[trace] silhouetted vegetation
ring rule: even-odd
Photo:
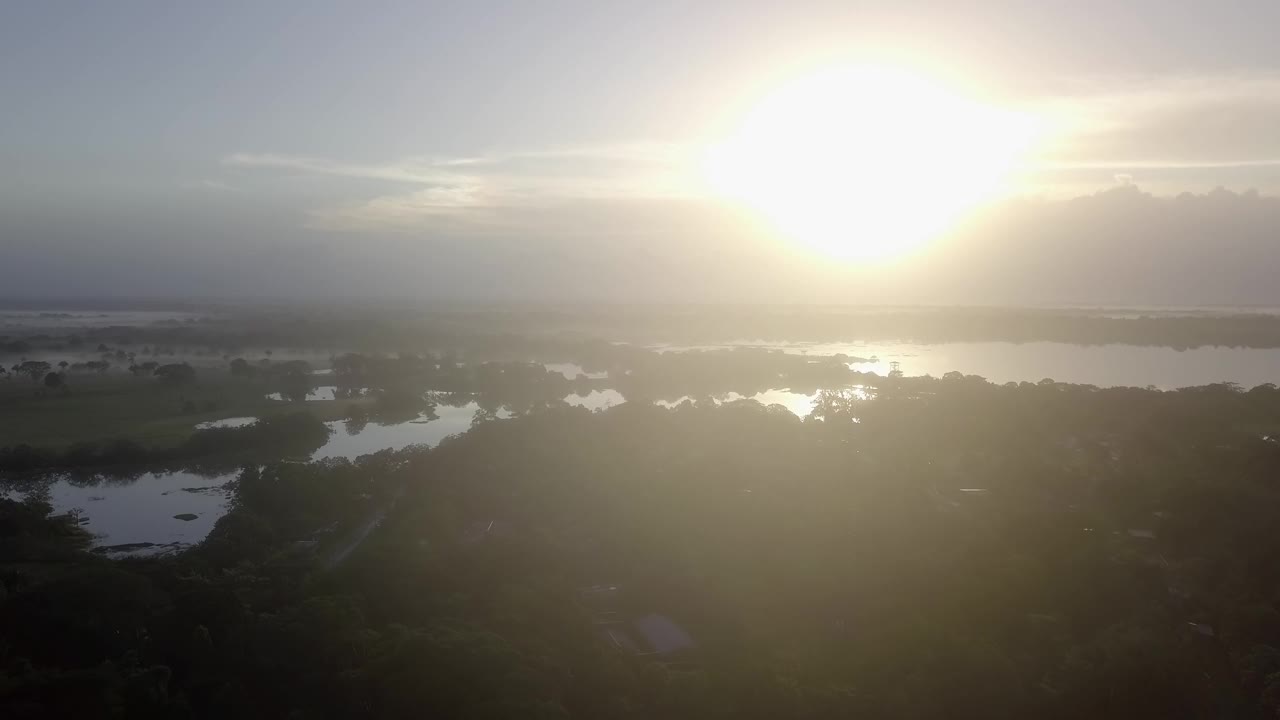
[[[635,306],[593,310],[508,308],[437,311],[347,308],[341,309],[208,307],[204,317],[148,325],[93,327],[55,333],[38,326],[28,333],[0,338],[0,354],[18,356],[44,352],[81,352],[89,348],[103,348],[118,365],[127,362],[130,351],[141,357],[243,355],[273,347],[316,352],[380,352],[393,348],[422,353],[450,348],[470,357],[490,359],[571,359],[590,338],[645,344],[692,344],[752,341],[787,342],[827,342],[850,341],[938,343],[996,341],[1028,342],[1041,341],[1094,345],[1111,343],[1182,348],[1209,346],[1280,348],[1280,316],[1235,310],[1183,312],[1120,308],[1108,310],[1001,308],[803,307]]]
[[[19,445],[0,448],[0,471],[21,472],[54,468],[64,469],[127,470],[191,467],[235,467],[243,462],[293,456],[305,456],[325,442],[329,434],[329,427],[309,413],[297,412],[262,419],[242,427],[212,428],[197,430],[182,444],[168,448],[148,448],[126,438],[120,438],[103,442],[83,442],[74,444],[62,451]]]
[[[374,455],[360,461],[250,466],[236,480],[233,507],[203,544],[179,556],[112,563],[80,551],[84,541],[31,505],[4,504],[0,533],[37,553],[5,554],[5,679],[0,701],[7,716],[481,717],[748,718],[806,717],[1269,717],[1280,693],[1280,614],[1275,605],[1280,539],[1271,529],[1280,505],[1280,446],[1269,435],[1280,423],[1280,390],[1219,385],[1174,392],[1037,383],[996,385],[954,373],[945,378],[884,380],[873,395],[825,391],[809,420],[749,401],[664,408],[633,401],[602,414],[551,405],[509,422],[485,420],[440,447]],[[695,646],[655,656],[617,646],[601,628],[656,612],[686,630]],[[584,587],[621,592],[603,611]]]
[[[70,443],[0,448],[0,470],[34,480],[51,470],[130,477],[165,468],[219,475],[238,468],[230,508],[201,544],[173,555],[112,561],[91,545],[76,513],[56,517],[33,481],[26,501],[0,500],[0,713],[5,717],[526,717],[639,718],[1272,717],[1280,708],[1280,540],[1271,529],[1280,507],[1280,392],[1271,384],[1247,390],[1228,383],[1171,391],[1041,383],[992,384],[978,377],[884,378],[850,369],[857,357],[809,356],[746,348],[663,353],[602,338],[714,345],[717,340],[868,338],[890,330],[909,340],[983,339],[1272,344],[1275,320],[1250,316],[1113,318],[1080,313],[1004,311],[759,312],[614,309],[601,313],[461,312],[408,316],[283,311],[146,327],[77,330],[74,336],[23,337],[24,348],[72,347],[83,359],[20,357],[10,363],[8,427],[62,418]],[[348,433],[372,424],[433,423],[437,406],[478,407],[471,430],[438,446],[303,463],[331,434],[324,420],[345,419]],[[781,388],[816,398],[809,416],[733,398]],[[567,396],[617,390],[626,404],[598,413],[567,406]],[[169,444],[143,443],[136,431],[181,418],[184,430]],[[110,422],[84,420],[131,401],[148,405],[114,433]],[[194,422],[235,414],[260,418],[244,427],[190,430]],[[321,383],[335,400],[305,403],[315,414],[293,411]],[[642,620],[677,638],[669,647],[644,634]],[[569,378],[540,362],[575,362],[583,373]],[[319,381],[312,369],[327,356],[333,374]]]

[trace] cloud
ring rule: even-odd
[[[187,181],[181,183],[182,187],[187,189],[223,192],[230,192],[239,190],[236,187],[224,181],[215,179],[204,178],[200,179]]]
[[[1168,304],[1243,304],[1280,302],[1280,294],[1269,279],[1280,272],[1280,245],[1274,228],[1280,227],[1280,198],[1252,191],[1234,192],[1220,188],[1207,192],[1160,196],[1127,182],[1096,193],[1065,200],[1013,200],[992,208],[936,245],[910,281],[969,302],[1060,302]]]
[[[1280,166],[1280,77],[1267,75],[1233,76],[1114,80],[1106,90],[1064,95],[1045,102],[1048,113],[1055,115],[1059,126],[1059,138],[1039,159],[1049,169],[1201,169]]]
[[[576,188],[587,192],[594,185],[642,187],[641,182],[669,177],[687,164],[688,150],[676,144],[638,143],[616,146],[576,147],[444,158],[407,157],[379,163],[352,163],[323,158],[269,153],[234,153],[222,158],[222,165],[233,168],[286,171],[290,174],[387,181],[397,183],[447,186],[488,181],[515,186],[539,187],[548,186],[554,189]],[[661,187],[664,183],[651,183],[651,187]]]
[[[408,187],[314,208],[306,212],[307,228],[345,232],[418,232],[437,230],[486,234],[506,228],[501,211],[553,206],[585,200],[680,198],[696,195],[696,175],[689,166],[692,153],[680,146],[656,143],[637,143],[613,146],[564,148],[436,159],[407,158],[381,163],[351,163],[321,158],[275,154],[236,153],[223,158],[223,166],[256,171],[284,171],[284,178],[303,176],[382,181]]]
[[[1271,279],[1280,274],[1280,198],[1228,189],[1160,197],[1131,182],[1068,200],[1014,198],[989,207],[915,257],[881,268],[842,263],[801,251],[796,244],[730,206],[704,199],[590,199],[518,206],[438,209],[431,194],[357,218],[356,228],[367,231],[372,218],[403,223],[387,234],[361,233],[358,248],[395,247],[378,253],[390,263],[432,268],[434,289],[471,278],[478,293],[491,276],[506,277],[502,290],[526,297],[631,300],[972,304],[977,303],[1280,304],[1280,291]],[[849,198],[849,212],[857,212],[859,198]]]
[[[227,167],[284,170],[301,175],[316,175],[420,184],[446,184],[455,180],[457,176],[445,169],[446,165],[440,162],[411,158],[392,163],[376,164],[353,164],[318,158],[267,153],[256,154],[240,152],[222,158],[222,164]]]
[[[473,229],[478,225],[493,224],[484,222],[493,206],[485,200],[484,189],[480,184],[439,187],[376,197],[366,201],[316,209],[308,212],[305,226],[310,229],[327,231],[357,233],[369,232],[378,233],[420,232],[427,229],[459,231]]]
[[[472,189],[454,193],[426,187],[407,188],[404,203],[380,206],[372,216],[392,229],[366,232],[370,217],[358,217],[351,232],[320,232],[301,227],[290,209],[254,204],[254,192],[214,199],[191,192],[167,200],[144,217],[109,214],[89,218],[28,207],[0,215],[0,236],[18,239],[0,267],[0,284],[16,294],[140,295],[393,296],[486,300],[562,300],[973,304],[1074,303],[1113,304],[1280,304],[1280,236],[1280,198],[1249,192],[1214,191],[1161,197],[1135,185],[1113,185],[1108,190],[1065,200],[1019,198],[993,205],[912,258],[883,268],[846,264],[800,251],[797,245],[729,206],[699,198],[588,198],[496,206]],[[849,197],[847,211],[856,213],[860,198]]]

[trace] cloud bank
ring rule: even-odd
[[[479,301],[774,302],[972,304],[976,303],[1251,304],[1280,304],[1280,198],[1250,192],[1215,191],[1167,196],[1151,195],[1136,184],[1122,184],[1098,193],[1065,200],[1019,198],[992,205],[914,256],[887,266],[848,265],[804,253],[738,208],[700,198],[565,198],[519,205],[485,205],[482,196],[428,188],[408,192],[408,206],[390,204],[376,209],[382,229],[314,229],[302,226],[292,211],[265,205],[256,212],[215,223],[244,193],[218,194],[225,206],[173,207],[152,214],[145,224],[128,215],[81,224],[53,218],[8,215],[0,220],[0,233],[25,239],[9,247],[0,269],[0,283],[13,295],[273,297],[385,297]],[[847,211],[856,213],[860,198],[850,197]]]

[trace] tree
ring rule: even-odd
[[[365,357],[361,355],[352,353],[348,353],[334,359],[331,363],[334,374],[338,376],[347,377],[351,377],[363,375],[367,366],[367,361]]]
[[[142,363],[129,366],[129,371],[136,376],[151,376],[159,365],[156,361],[146,361]]]
[[[15,372],[28,375],[33,382],[37,382],[42,378],[51,370],[50,364],[43,361],[26,361],[15,367]]]
[[[54,372],[50,372],[45,375],[43,382],[46,388],[53,389],[66,389],[67,386],[63,377],[61,374]]]
[[[65,360],[58,362],[58,366],[64,373],[69,365],[69,362]]]
[[[292,379],[305,379],[311,374],[312,370],[310,364],[303,360],[290,360],[273,366],[271,371],[275,375]]]
[[[154,370],[153,375],[162,381],[170,384],[179,385],[191,383],[195,381],[195,370],[188,363],[170,363],[172,364],[161,365]]]
[[[229,362],[230,373],[232,376],[245,377],[250,377],[254,375],[256,369],[252,366],[243,358],[235,358]]]

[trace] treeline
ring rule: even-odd
[[[574,359],[584,345],[614,342],[693,345],[751,342],[906,342],[929,343],[1001,341],[1022,342],[1048,341],[1090,345],[1111,343],[1182,348],[1209,346],[1280,348],[1280,315],[1239,311],[1162,312],[1158,310],[1091,311],[1082,309],[841,307],[837,306],[650,306],[646,307],[442,310],[345,308],[341,309],[224,309],[201,319],[175,324],[86,328],[67,334],[36,333],[0,337],[0,353],[26,354],[40,350],[81,351],[97,346],[146,355],[174,354],[175,350],[198,355],[235,356],[260,348],[315,352],[352,351],[366,353],[400,349],[409,352],[453,351],[472,358],[495,359],[535,358],[541,360]]]
[[[18,473],[47,469],[94,470],[125,472],[146,469],[152,470],[196,465],[234,468],[251,460],[270,460],[283,457],[308,455],[328,439],[330,431],[325,424],[306,411],[264,417],[249,425],[232,428],[212,428],[196,430],[184,443],[168,448],[149,448],[127,438],[119,438],[101,442],[76,443],[63,450],[17,445],[0,448],[0,471]]]
[[[343,386],[384,389],[423,388],[442,393],[469,393],[522,410],[557,403],[569,393],[586,393],[596,389],[615,388],[631,399],[674,399],[685,395],[706,396],[736,392],[747,394],[782,387],[811,392],[824,387],[839,387],[878,380],[877,376],[852,371],[848,364],[859,359],[844,356],[816,357],[784,353],[780,351],[748,348],[662,353],[631,346],[603,344],[579,355],[584,372],[604,376],[592,378],[583,373],[571,379],[538,363],[510,361],[461,362],[454,353],[401,354],[394,356],[347,353],[333,359],[334,380]]]
[[[1255,313],[1231,310],[1225,311],[1162,312],[1158,310],[1114,310],[959,307],[884,308],[876,307],[783,306],[657,307],[562,313],[553,318],[495,314],[491,321],[501,321],[514,334],[533,337],[541,329],[548,336],[572,331],[574,335],[649,344],[667,343],[681,345],[754,342],[900,342],[933,343],[1002,341],[1017,342],[1060,342],[1085,345],[1120,344],[1189,348],[1206,346],[1280,348],[1280,315],[1265,309]]]
[[[1280,505],[1279,390],[1218,385],[1176,392],[1039,383],[1001,385],[955,375],[886,381],[872,399],[837,391],[825,392],[808,420],[748,401],[667,409],[632,402],[602,413],[552,406],[511,421],[485,421],[434,449],[383,453],[356,462],[277,463],[241,472],[232,507],[204,544],[176,557],[111,564],[79,551],[83,540],[31,504],[0,503],[0,631],[4,636],[0,713],[7,717],[380,717],[682,719],[871,718],[1267,718],[1280,711],[1280,536],[1272,530]],[[599,584],[623,589],[617,614],[661,613],[685,629],[697,646],[678,654],[639,655],[613,645],[579,590]],[[363,528],[386,515],[364,543]]]

